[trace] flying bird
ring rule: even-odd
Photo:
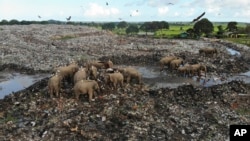
[[[175,5],[172,3],[168,3],[168,5]]]
[[[194,22],[198,21],[201,17],[205,15],[205,13],[204,11],[201,15],[194,19],[193,20],[192,22]]]
[[[70,15],[68,18],[65,19],[68,21],[70,21],[71,17]]]
[[[109,5],[107,1],[106,3],[107,7]]]
[[[39,16],[38,14],[38,18],[41,18],[40,14]]]

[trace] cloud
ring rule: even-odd
[[[95,3],[90,3],[88,7],[88,9],[87,7],[84,11],[84,16],[89,17],[106,17],[110,16],[117,15],[120,13],[119,9],[105,6],[106,7],[97,4]]]
[[[165,15],[169,12],[169,8],[166,6],[162,7],[159,7],[158,10],[159,15]]]
[[[234,13],[233,17],[240,17],[238,18],[250,17],[250,10],[248,10],[250,9],[246,10],[242,9],[244,10],[239,11],[235,13]]]
[[[195,12],[195,9],[193,8],[191,8],[183,14],[187,17],[194,16]],[[199,16],[198,14],[197,16]]]

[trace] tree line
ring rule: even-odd
[[[168,30],[170,26],[168,22],[164,21],[154,21],[138,23],[129,23],[125,21],[115,22],[100,23],[94,22],[78,22],[68,21],[68,22],[52,20],[44,21],[19,21],[14,19],[9,21],[5,20],[0,21],[0,25],[19,25],[40,24],[62,24],[81,25],[92,26],[96,27],[100,27],[104,30],[109,30],[111,31],[115,29],[125,29],[126,34],[129,35],[138,34],[139,31],[143,31],[147,34],[149,32],[153,32],[153,33],[160,30],[167,29]],[[194,38],[202,36],[204,36],[208,37],[215,36],[218,38],[222,38],[225,36],[225,32],[228,32],[236,34],[245,34],[249,36],[250,36],[250,24],[247,24],[245,28],[239,28],[237,25],[238,23],[234,21],[228,22],[227,27],[223,29],[222,25],[217,26],[218,29],[216,34],[214,36],[213,32],[215,27],[214,27],[213,23],[206,18],[204,18],[194,23],[193,27],[190,28],[185,31],[188,35],[189,38]],[[180,25],[180,26],[182,30],[182,25]]]

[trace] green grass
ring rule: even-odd
[[[169,23],[169,29],[165,29],[159,30],[154,33],[153,33],[153,37],[158,38],[175,38],[179,36],[180,34],[181,33],[185,32],[187,29],[192,28],[193,28],[194,24],[190,24],[188,23],[180,25],[176,25],[176,24]],[[242,38],[222,38],[225,40],[231,41],[237,43],[244,44],[250,46],[250,41],[249,43],[250,38],[248,37],[242,37],[246,35],[244,35],[240,37]],[[227,22],[223,22],[221,23],[215,22],[214,24],[213,22],[214,30],[212,34],[212,35],[216,35],[218,31],[218,27],[220,24],[225,31],[226,28],[228,23]],[[119,35],[126,35],[126,29],[121,29],[115,28],[112,32]],[[244,23],[238,23],[237,26],[239,28],[245,28],[246,26],[246,24]],[[146,33],[142,31],[139,31],[138,35],[141,35]],[[150,33],[151,34],[152,36],[152,33]]]
[[[232,42],[246,45],[250,47],[250,38],[249,37],[247,38],[222,38],[224,39]]]

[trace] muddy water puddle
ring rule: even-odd
[[[9,94],[13,92],[18,92],[16,91],[22,90],[26,88],[45,77],[49,75],[43,74],[31,75],[23,74],[15,72],[0,72],[0,99],[4,98],[4,96]]]
[[[230,55],[236,56],[240,56],[241,55],[240,52],[235,50],[231,48],[226,48],[226,49]]]
[[[250,71],[245,73],[238,74],[225,78],[220,77],[222,76],[213,76],[201,77],[200,80],[197,76],[191,77],[178,76],[176,73],[177,72],[170,73],[172,74],[165,72],[167,71],[160,72],[158,67],[154,67],[144,66],[145,67],[138,66],[134,66],[138,71],[142,73],[143,81],[146,85],[148,85],[152,88],[162,88],[164,87],[175,88],[182,85],[191,84],[195,86],[208,87],[215,85],[226,83],[235,80],[240,80],[245,82],[246,83],[250,83]]]
[[[165,71],[160,72],[159,68],[155,67],[147,67],[149,66],[144,67],[134,66],[142,75],[143,79],[143,82],[147,85],[148,85],[152,88],[161,88],[165,87],[176,88],[179,86],[187,84],[191,84],[197,86],[202,85],[203,81],[202,80],[198,80],[197,77],[192,77],[177,76],[177,75],[173,73],[173,74],[168,73]]]
[[[233,80],[240,80],[245,82],[246,83],[250,83],[250,71],[243,73],[238,74],[225,78],[227,79],[222,79],[221,77],[217,76],[209,76],[198,79],[198,77],[186,77],[177,75],[175,72],[171,73],[167,73],[167,71],[164,71],[160,72],[159,67],[153,66],[131,66],[136,68],[142,75],[142,79],[145,85],[146,85],[153,89],[168,87],[171,88],[176,88],[179,86],[189,84],[200,87],[208,87],[229,82]],[[41,79],[50,76],[47,74],[41,74],[31,75],[23,74],[15,72],[0,72],[0,99],[4,98],[5,95],[22,90],[28,87]],[[125,66],[120,66],[123,67]]]

